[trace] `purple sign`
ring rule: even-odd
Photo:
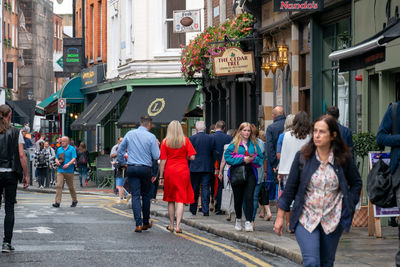
[[[399,216],[400,214],[398,207],[386,208],[382,208],[375,205],[374,206],[374,217],[388,217]],[[382,152],[370,152],[369,155],[369,170],[371,169],[373,164],[377,162],[380,157],[386,164],[390,165],[390,153]]]

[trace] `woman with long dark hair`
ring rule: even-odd
[[[338,243],[343,230],[349,231],[351,226],[356,204],[359,202],[362,185],[362,181],[349,149],[342,140],[336,120],[333,116],[325,115],[315,121],[313,128],[313,137],[295,156],[284,191],[278,202],[278,212],[274,230],[278,235],[282,234],[284,222],[284,213],[290,210],[290,205],[294,199],[290,223],[290,230],[294,231],[302,253],[304,266],[333,266]]]
[[[254,193],[258,178],[258,174],[257,170],[263,163],[264,157],[257,143],[255,134],[252,131],[251,124],[247,122],[243,122],[240,126],[232,142],[224,152],[226,163],[232,166],[240,165],[244,165],[245,169],[245,181],[241,184],[232,185],[234,197],[234,204],[236,216],[235,229],[239,231],[242,230],[241,220],[242,214],[242,204],[245,203],[245,231],[253,231],[253,227],[252,223],[253,219],[253,205]]]
[[[88,174],[87,176],[88,170],[89,154],[87,150],[86,145],[84,142],[81,142],[78,148],[77,153],[77,163],[79,174],[80,187],[81,187],[83,186],[82,181],[82,177],[83,179],[84,177],[86,186],[88,186]]]

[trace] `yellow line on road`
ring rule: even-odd
[[[232,251],[233,252],[239,254],[244,257],[248,259],[261,266],[269,267],[273,267],[272,266],[249,254],[241,250],[225,244],[216,242],[200,236],[196,235],[195,234],[186,232],[186,234],[193,237],[204,241],[209,243],[218,245]]]
[[[257,266],[249,262],[244,259],[239,257],[228,251],[215,245],[213,245],[209,243],[198,240],[195,238],[193,238],[185,234],[175,234],[183,238],[199,244],[205,246],[209,247],[215,250],[220,252],[225,255],[246,266],[252,267],[253,266]],[[159,225],[156,225],[156,226],[165,231],[167,231],[165,228]]]

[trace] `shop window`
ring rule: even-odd
[[[325,113],[327,107],[332,106],[338,106],[340,114],[339,121],[344,126],[349,127],[349,111],[350,113],[349,104],[350,89],[349,76],[349,72],[339,72],[338,61],[329,61],[328,56],[331,52],[351,46],[350,38],[351,39],[350,29],[351,25],[348,18],[337,23],[326,26],[323,30],[323,68],[322,72],[323,84],[323,113]]]
[[[166,0],[166,11],[165,15],[166,35],[166,41],[167,45],[166,48],[169,49],[173,49],[180,48],[180,45],[185,45],[186,41],[186,34],[184,33],[174,33],[173,30],[173,11],[176,10],[185,10],[186,8],[186,0]]]

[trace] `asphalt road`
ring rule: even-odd
[[[64,195],[61,207],[57,209],[50,206],[54,201],[54,195],[24,192],[18,192],[16,208],[16,223],[14,229],[13,244],[17,250],[13,253],[7,254],[0,254],[0,266],[139,266],[289,266],[297,266],[286,259],[261,251],[251,246],[235,242],[183,225],[184,234],[172,234],[165,229],[167,218],[153,218],[153,229],[139,233],[135,233],[131,210],[115,204],[116,199],[108,197],[84,195],[78,195],[78,206],[74,208],[69,207],[71,200],[68,195]],[[0,222],[4,219],[4,206],[0,211]]]

